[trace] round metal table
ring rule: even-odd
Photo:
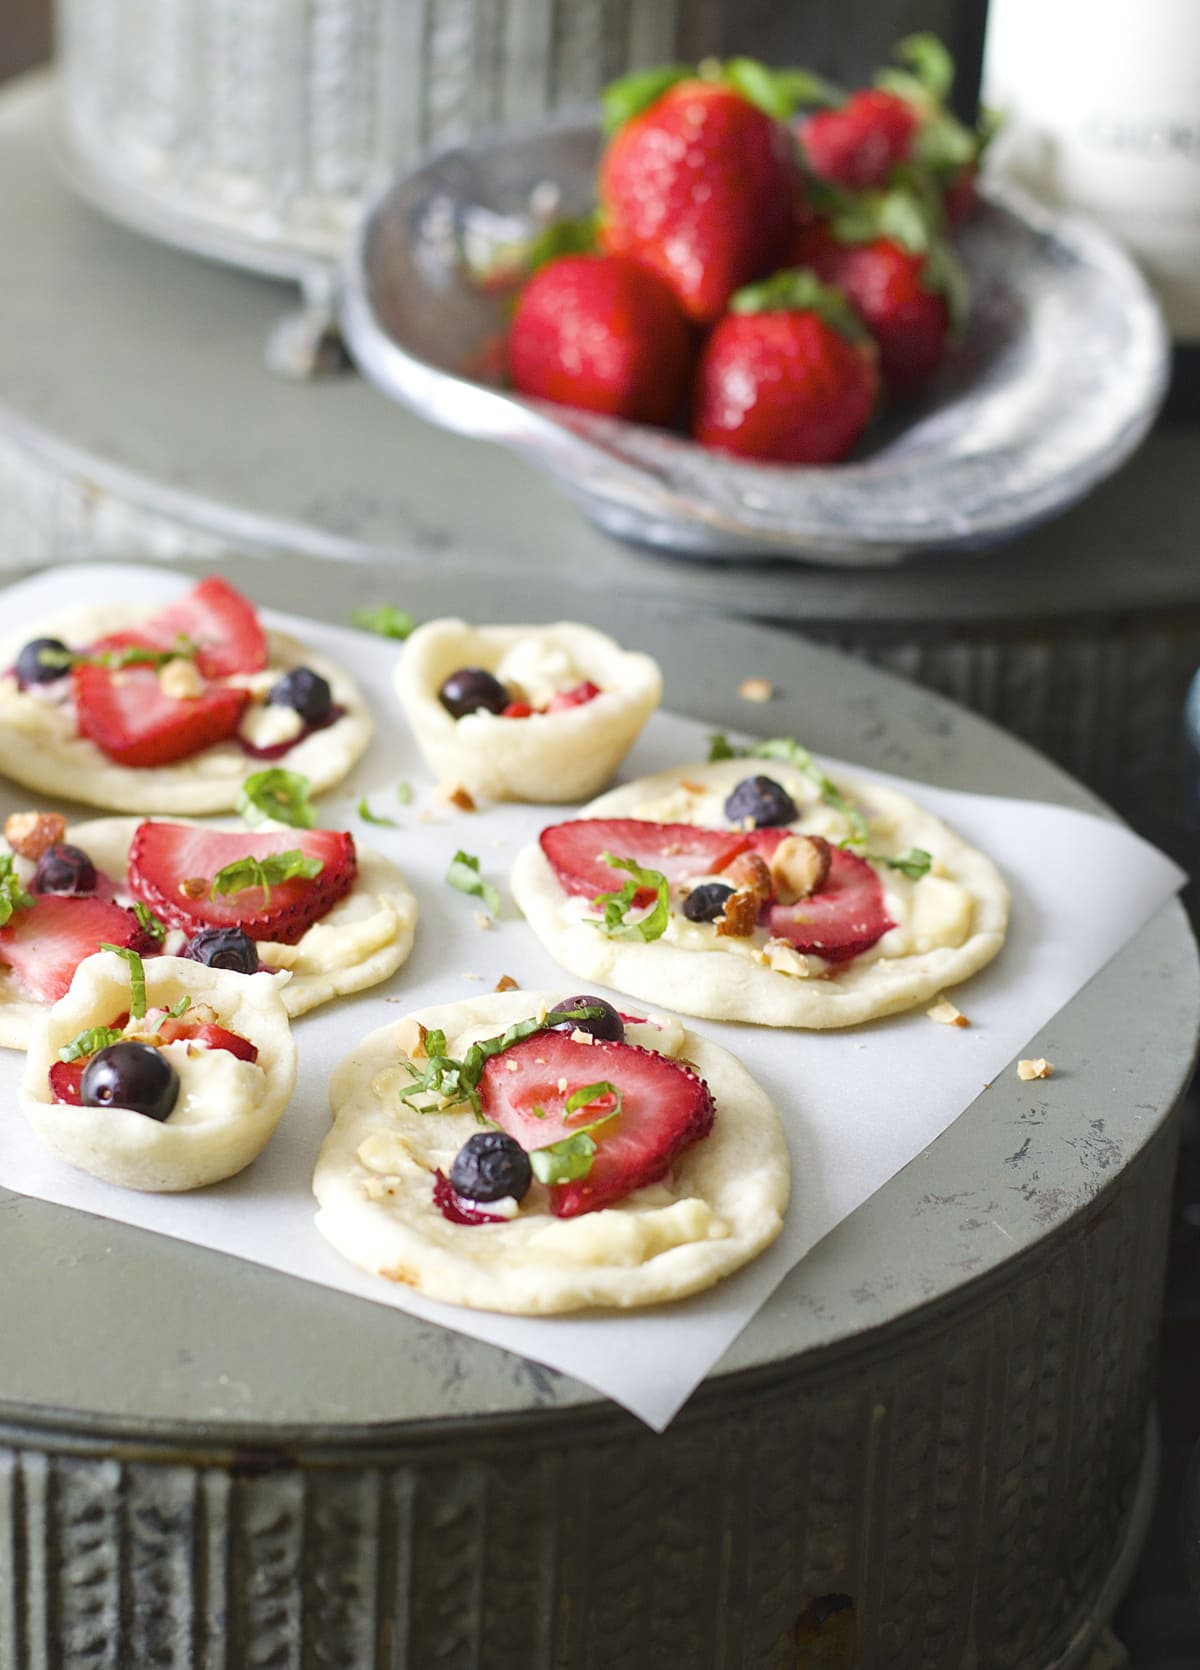
[[[295,298],[290,289],[157,246],[104,220],[73,197],[53,166],[52,82],[34,75],[0,93],[0,193],[15,232],[5,248],[5,307],[0,312],[0,567],[139,550],[164,557],[211,554],[223,545],[356,559],[384,555],[406,574],[431,566],[457,576],[464,597],[494,576],[563,577],[598,596],[687,602],[718,614],[783,623],[950,694],[1050,753],[1164,845],[1181,848],[1176,801],[1177,721],[1187,683],[1200,658],[1200,493],[1196,492],[1194,435],[1159,432],[1119,476],[1066,516],[990,554],[912,560],[889,572],[845,573],[780,564],[682,563],[620,546],[591,528],[546,479],[506,452],[436,431],[351,376],[299,386],[276,379],[263,367],[263,342]]]
[[[319,1665],[501,1670],[780,1667],[829,1661],[879,1670],[1029,1670],[1082,1665],[1127,1576],[1149,1508],[1148,1409],[1176,1134],[1172,1111],[1189,1071],[1200,1006],[1196,953],[1180,906],[1171,905],[1029,1045],[1061,1068],[1046,1085],[1003,1074],[952,1128],[800,1264],[661,1438],[574,1382],[467,1339],[226,1258],[35,1202],[0,1200],[0,1667]],[[293,559],[221,566],[256,599],[338,621],[356,604],[389,596],[425,617],[464,605],[482,617],[583,615],[662,659],[670,704],[726,726],[746,723],[736,684],[751,667],[779,685],[771,720],[826,750],[936,782],[1090,806],[1092,797],[1031,751],[939,697],[781,633],[551,577],[459,573]],[[820,1617],[854,1629],[859,1658],[806,1658]]]

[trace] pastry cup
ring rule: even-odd
[[[66,1162],[110,1184],[150,1192],[180,1192],[218,1182],[246,1168],[265,1147],[291,1097],[296,1075],[296,1051],[281,993],[287,974],[241,975],[172,956],[148,959],[144,965],[148,1008],[172,1007],[186,996],[215,1010],[221,1025],[249,1040],[259,1052],[255,1064],[238,1061],[227,1050],[195,1051],[210,1058],[213,1104],[186,1112],[183,1088],[174,1113],[163,1122],[120,1107],[90,1108],[53,1101],[48,1077],[62,1047],[89,1027],[108,1024],[130,1005],[130,969],[126,960],[113,952],[100,952],[80,963],[66,995],[35,1019],[19,1094],[21,1106],[40,1139]],[[164,1047],[174,1061],[188,1046],[176,1043]]]
[[[422,626],[408,639],[395,671],[395,687],[421,754],[436,777],[479,798],[554,803],[579,801],[597,793],[611,778],[661,698],[662,680],[658,665],[646,654],[623,650],[612,638],[584,625],[567,622],[538,626],[470,626],[460,619],[438,619]],[[526,650],[570,669],[557,688],[588,679],[600,687],[601,694],[577,707],[512,720],[479,711],[456,720],[440,703],[438,692],[445,678],[464,666],[479,666],[504,678],[504,663]],[[522,685],[521,695],[539,694]]]

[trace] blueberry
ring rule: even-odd
[[[290,670],[271,687],[266,698],[267,705],[276,705],[292,708],[309,725],[316,724],[328,717],[333,705],[332,691],[328,681],[310,668],[300,666]]]
[[[180,1087],[179,1076],[169,1060],[153,1046],[130,1040],[115,1043],[101,1050],[88,1061],[81,1078],[80,1097],[82,1105],[94,1107],[121,1107],[159,1121],[165,1121],[176,1104]]]
[[[487,1203],[507,1197],[519,1200],[526,1194],[532,1181],[532,1172],[528,1155],[516,1140],[503,1131],[489,1130],[473,1134],[456,1155],[449,1172],[450,1185],[461,1198]]]
[[[683,902],[683,914],[689,920],[695,922],[712,922],[722,914],[727,900],[732,896],[734,889],[727,885],[717,882],[702,884],[691,891]]]
[[[732,822],[742,823],[749,819],[758,827],[787,825],[797,819],[798,811],[792,798],[780,784],[765,775],[758,775],[741,781],[726,800],[724,807],[725,816]]]
[[[599,1040],[622,1042],[624,1038],[624,1023],[619,1012],[609,1003],[595,995],[577,995],[565,999],[555,1004],[549,1012],[550,1015],[589,1007],[598,1008],[603,1012],[600,1016],[592,1019],[560,1023],[555,1030],[579,1030],[587,1033]]]
[[[94,892],[97,882],[96,870],[90,856],[78,847],[65,843],[50,846],[38,859],[32,883],[33,891],[38,894],[86,894]]]
[[[182,955],[199,963],[248,975],[257,972],[260,967],[256,944],[240,927],[207,927],[197,931],[184,946]]]
[[[65,655],[70,653],[67,646],[58,639],[50,638],[37,638],[27,643],[21,650],[16,663],[18,682],[22,687],[52,682],[62,678],[70,671],[69,666],[48,664],[41,660],[42,651],[54,651]]]
[[[444,707],[456,720],[480,709],[499,715],[512,701],[511,692],[491,673],[479,667],[464,667],[449,675],[439,688],[439,699]]]

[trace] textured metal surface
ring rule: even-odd
[[[1175,1146],[1166,1131],[1098,1205],[1033,1262],[1013,1263],[1000,1281],[969,1289],[915,1328],[879,1332],[848,1351],[808,1355],[771,1373],[713,1385],[661,1439],[614,1412],[568,1423],[529,1419],[501,1431],[470,1424],[438,1433],[365,1431],[356,1446],[323,1445],[317,1432],[296,1453],[97,1443],[65,1432],[0,1429],[0,1662],[4,1670],[139,1670],[143,1667],[345,1666],[345,1670],[426,1670],[441,1664],[488,1670],[612,1670],[796,1670],[798,1619],[812,1599],[833,1593],[853,1600],[862,1670],[1038,1670],[1080,1662],[1102,1621],[1094,1610],[1135,1514],[1164,1247],[1163,1200]]]
[[[299,272],[310,262],[334,262],[365,195],[432,146],[457,141],[481,129],[592,102],[605,82],[632,67],[737,51],[785,62],[815,55],[829,72],[863,73],[912,27],[933,27],[952,39],[978,5],[956,9],[949,0],[878,0],[852,14],[828,0],[433,0],[143,0],[59,0],[58,46],[63,70],[63,127],[77,179],[103,207],[170,241],[268,271]]]
[[[534,209],[549,185],[557,192],[554,212],[576,217],[592,210],[600,130],[573,121],[487,135],[439,154],[387,188],[370,207],[343,265],[341,316],[347,345],[365,375],[390,397],[456,433],[509,445],[546,471],[602,527],[627,539],[696,557],[767,555],[850,566],[892,564],[908,551],[949,547],[969,553],[1059,513],[1120,465],[1145,436],[1166,390],[1169,346],[1157,304],[1131,261],[1099,231],[993,185],[956,240],[972,288],[972,306],[963,339],[913,410],[882,423],[846,462],[793,468],[724,456],[667,431],[521,398],[506,389],[496,367],[511,308],[511,293],[479,281],[505,249],[531,236],[544,219]]]

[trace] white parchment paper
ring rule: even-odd
[[[313,1229],[312,1167],[330,1118],[325,1087],[332,1069],[358,1038],[418,1007],[486,993],[506,973],[528,988],[577,989],[578,981],[558,968],[519,917],[506,886],[507,869],[520,847],[570,808],[500,807],[473,816],[438,808],[392,692],[390,670],[402,646],[335,627],[268,613],[267,619],[350,666],[365,688],[376,719],[377,737],[342,796],[322,801],[322,821],[392,855],[420,898],[421,918],[412,959],[387,984],[306,1015],[294,1025],[301,1062],[296,1097],[265,1154],[238,1179],[188,1196],[143,1196],[109,1187],[67,1167],[39,1146],[20,1113],[15,1092],[24,1057],[0,1050],[0,1184],[18,1192],[179,1238],[415,1314],[563,1371],[615,1399],[658,1430],[664,1427],[789,1270],[810,1248],[938,1136],[1021,1052],[1024,1045],[1184,883],[1180,869],[1121,825],[1055,806],[945,791],[892,777],[880,777],[918,798],[998,862],[1014,893],[1010,939],[996,963],[951,994],[972,1024],[966,1029],[936,1025],[922,1011],[841,1033],[809,1034],[699,1021],[688,1023],[739,1055],[772,1096],[784,1119],[792,1154],[795,1187],[784,1231],[766,1255],[705,1295],[630,1315],[529,1319],[492,1316],[435,1303],[345,1265]],[[69,570],[69,603],[134,596],[165,601],[188,583],[169,571],[79,565]],[[625,779],[705,758],[707,727],[667,714],[656,715],[621,773]],[[487,932],[475,920],[480,904],[445,885],[446,867],[460,845],[475,854],[505,900],[501,920]],[[47,573],[4,592],[5,628],[33,622],[63,606],[63,575]],[[0,815],[34,804],[28,791],[0,781]],[[354,810],[365,793],[373,811],[396,819],[397,829],[369,827]],[[395,789],[402,780],[413,785],[413,805],[400,807]]]

